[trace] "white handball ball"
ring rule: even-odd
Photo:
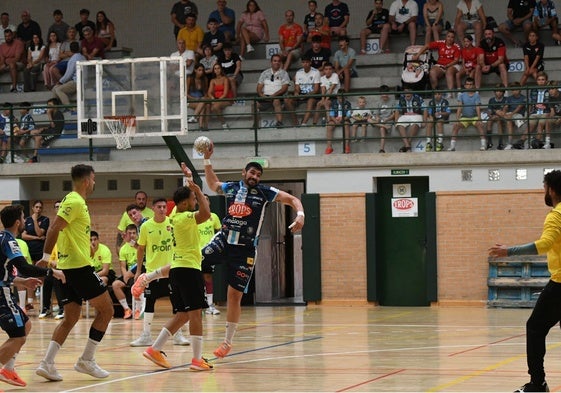
[[[194,143],[194,147],[197,152],[201,154],[203,154],[209,150],[212,142],[211,141],[208,137],[204,136],[200,136],[195,139]]]

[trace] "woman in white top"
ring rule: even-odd
[[[443,14],[444,8],[442,3],[438,0],[428,0],[423,7],[423,15],[425,23],[426,28],[425,41],[425,45],[428,45],[430,42],[440,40],[440,34],[443,28]]]
[[[473,28],[475,35],[476,46],[478,46],[483,36],[483,32],[486,26],[486,16],[482,5],[479,0],[460,0],[457,6],[457,12],[454,25],[458,38],[459,42],[463,42],[464,35],[467,29]]]
[[[61,43],[58,40],[57,34],[54,31],[49,34],[48,50],[46,63],[43,70],[43,77],[45,86],[49,91],[56,83],[51,76],[51,69],[59,62],[60,58]]]
[[[32,42],[27,51],[27,64],[24,73],[24,91],[36,91],[36,86],[37,78],[42,69],[46,54],[46,48],[40,36],[34,33],[32,40]]]

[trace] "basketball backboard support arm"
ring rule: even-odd
[[[199,187],[203,188],[202,180],[198,172],[193,165],[187,154],[179,141],[176,136],[162,136],[167,145],[174,158],[175,158],[180,166],[183,161],[193,174],[193,180]]]

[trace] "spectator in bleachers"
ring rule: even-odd
[[[315,29],[316,27],[315,17],[317,13],[317,0],[308,0],[308,7],[309,13],[305,15],[302,27],[304,32],[304,40],[308,42],[309,32]]]
[[[467,76],[474,79],[476,89],[479,89],[481,85],[481,78],[482,74],[481,70],[481,66],[478,61],[479,55],[482,49],[473,45],[473,36],[468,33],[463,39],[462,43],[460,68],[456,75],[456,85],[459,90],[462,86],[462,81]]]
[[[282,98],[288,90],[290,79],[288,74],[285,70],[281,68],[282,64],[281,56],[276,54],[271,57],[271,67],[263,71],[260,76],[258,81],[256,90],[259,97],[267,97],[270,99],[264,100],[259,100],[257,103],[258,110],[262,112],[271,108],[272,107],[275,113],[275,126],[279,128],[283,127],[282,118]]]
[[[333,153],[332,141],[335,128],[339,126],[343,126],[344,146],[344,153],[347,154],[351,153],[350,142],[350,122],[352,111],[351,103],[345,98],[343,94],[339,94],[337,97],[332,99],[330,108],[328,114],[328,118],[326,130],[326,134],[327,146],[325,152],[326,155]]]
[[[507,8],[507,20],[499,25],[499,30],[503,35],[504,37],[508,39],[518,47],[522,46],[522,41],[515,39],[512,33],[515,29],[522,28],[526,36],[532,27],[532,21],[536,4],[535,0],[527,0],[523,1],[517,0],[509,0]]]
[[[461,48],[455,41],[455,32],[452,30],[448,30],[445,40],[434,41],[422,47],[413,57],[414,61],[418,60],[420,55],[421,55],[428,50],[438,50],[438,58],[435,64],[430,69],[429,76],[432,89],[437,89],[439,80],[445,77],[446,79],[447,87],[450,91],[454,89],[456,73],[460,70],[460,60]]]
[[[341,36],[338,41],[339,43],[339,50],[333,55],[333,61],[335,70],[338,74],[340,79],[343,83],[344,89],[345,92],[349,92],[351,79],[352,78],[358,77],[356,66],[356,52],[349,45],[349,36]]]
[[[38,149],[41,147],[46,147],[61,135],[65,125],[64,115],[57,106],[61,105],[61,101],[57,98],[52,98],[47,101],[47,115],[49,122],[46,127],[36,128],[30,132],[30,133],[34,140],[35,147],[32,158],[28,161],[31,163],[38,163]]]
[[[505,117],[507,121],[508,142],[504,150],[509,150],[513,148],[518,149],[524,149],[524,140],[513,143],[513,135],[514,127],[521,129],[526,122],[525,117],[527,101],[526,96],[521,94],[520,83],[517,81],[510,84],[510,94],[507,100],[507,105]]]
[[[552,148],[550,139],[551,129],[554,128],[558,128],[561,124],[561,93],[559,90],[559,82],[554,80],[548,82],[549,88],[549,101],[551,110],[550,114],[550,118],[546,124],[546,145],[543,147],[546,148],[547,143],[549,140],[549,148]]]
[[[524,61],[525,67],[520,82],[521,86],[524,86],[529,77],[533,77],[536,81],[538,72],[543,71],[544,67],[543,59],[545,47],[543,43],[539,41],[538,31],[532,30],[528,34],[528,41],[523,46]]]
[[[434,91],[433,96],[425,109],[424,114],[426,122],[426,139],[425,152],[429,152],[433,151],[433,147],[434,129],[436,129],[437,139],[434,147],[434,151],[442,151],[444,147],[443,145],[444,131],[444,124],[448,124],[451,111],[448,100],[445,99],[440,91]]]
[[[224,35],[218,28],[219,24],[217,19],[212,18],[208,20],[207,25],[208,31],[204,33],[202,41],[198,50],[199,55],[204,56],[203,49],[204,45],[210,47],[213,54],[217,56],[222,52],[223,46],[226,40]]]
[[[319,122],[319,117],[322,116],[322,126],[326,126],[326,118],[331,106],[331,102],[340,89],[340,82],[338,74],[334,70],[333,64],[328,62],[324,66],[324,75],[320,79],[320,86],[322,97],[318,102],[316,107],[316,111],[314,115],[313,124],[315,125]]]
[[[81,49],[81,43],[78,39],[78,35],[75,27],[70,27],[67,32],[67,39],[61,43],[60,49],[59,60],[55,66],[50,69],[51,70],[50,74],[51,74],[50,78],[51,87],[55,85],[59,81],[61,77],[65,72],[67,67],[68,61],[73,54],[69,47],[72,42],[77,42],[79,46],[79,49]]]
[[[22,149],[26,147],[27,141],[31,138],[30,132],[35,129],[35,122],[30,112],[31,108],[31,103],[27,102],[20,103],[20,120],[18,130],[13,134],[17,137],[14,142],[19,145]]]
[[[9,148],[10,144],[10,139],[13,129],[14,135],[19,129],[16,120],[12,113],[13,104],[5,102],[2,106],[2,112],[0,116],[0,164],[5,163]]]
[[[495,36],[494,30],[490,27],[486,27],[484,34],[484,38],[480,43],[481,50],[478,58],[478,62],[481,67],[482,74],[488,74],[492,72],[500,76],[503,86],[508,87],[508,70],[509,64],[506,52],[506,46],[503,40]]]
[[[105,46],[105,49],[108,50],[116,46],[117,42],[115,36],[115,26],[113,22],[108,19],[104,11],[98,11],[96,15],[96,35],[101,39]]]
[[[428,0],[423,7],[423,17],[425,24],[426,28],[425,35],[425,44],[429,44],[430,42],[439,40],[440,35],[444,26],[443,20],[444,8],[443,4],[438,0]]]
[[[410,45],[415,45],[416,39],[416,26],[418,14],[419,14],[418,5],[414,0],[394,0],[390,7],[389,11],[391,31],[392,34],[401,34],[407,32],[409,33]]]
[[[24,70],[24,92],[35,91],[36,89],[37,79],[42,70],[43,65],[45,61],[47,50],[41,37],[37,35],[33,35],[32,42],[27,50],[27,58],[26,67]]]
[[[60,78],[53,82],[52,73],[52,69],[56,67],[60,59],[61,43],[58,39],[57,33],[53,31],[49,33],[48,39],[49,39],[47,46],[45,63],[43,70],[43,79],[45,87],[50,91],[54,85]]]
[[[24,9],[21,14],[21,18],[22,22],[17,27],[16,35],[18,39],[24,42],[26,49],[32,43],[33,35],[37,35],[42,38],[42,33],[39,24],[35,21],[31,19],[30,11]]]
[[[529,91],[529,117],[528,134],[530,135],[535,132],[535,136],[531,142],[531,147],[535,149],[544,147],[543,138],[543,133],[546,127],[546,124],[550,116],[551,112],[549,101],[549,96],[548,75],[543,71],[539,71],[536,80],[537,86]],[[548,139],[547,143],[548,149],[550,142]],[[526,135],[523,135],[521,139],[525,139]]]
[[[294,10],[287,10],[285,13],[285,19],[286,23],[280,26],[278,31],[279,37],[280,54],[284,62],[283,69],[288,70],[292,62],[300,58],[301,56],[301,48],[303,40],[303,30],[301,26],[294,22]]]
[[[189,0],[181,0],[172,5],[171,16],[171,21],[174,26],[174,30],[173,30],[175,38],[177,39],[179,31],[186,26],[186,19],[189,14],[195,14],[195,21],[198,17],[198,9],[195,3]]]
[[[338,0],[332,0],[325,8],[324,14],[328,21],[329,27],[333,36],[347,36],[347,29],[350,19],[350,14],[349,9],[347,4]]]
[[[195,62],[195,52],[186,48],[186,45],[184,39],[179,37],[176,41],[177,48],[178,50],[170,55],[170,57],[183,57],[185,64],[185,72],[187,76],[193,73]]]
[[[242,82],[244,77],[242,71],[242,61],[239,55],[233,51],[232,43],[226,42],[223,47],[223,51],[218,58],[217,62],[222,65],[224,72],[230,81],[230,87],[232,91],[234,97],[237,97],[237,89]]]
[[[380,36],[379,43],[380,53],[389,53],[388,39],[391,28],[390,25],[389,10],[383,7],[383,0],[375,0],[373,9],[369,11],[366,20],[367,27],[361,30],[360,35],[360,43],[361,47],[360,54],[366,54],[366,41],[369,35],[374,34],[379,34]]]
[[[216,115],[221,123],[223,130],[229,130],[229,124],[224,120],[223,112],[225,108],[233,104],[233,100],[226,100],[230,98],[234,98],[232,91],[230,89],[230,82],[227,76],[226,76],[220,63],[215,64],[213,69],[214,73],[214,77],[210,82],[208,92],[208,97],[215,100],[210,105],[210,112]]]
[[[193,13],[186,15],[185,23],[184,27],[180,29],[177,35],[177,39],[182,39],[185,43],[187,49],[197,53],[198,50],[203,40],[204,32],[201,27],[196,24],[197,16]]]
[[[399,152],[410,152],[412,138],[416,136],[423,122],[423,117],[424,103],[422,97],[406,88],[399,98],[396,109],[397,115],[397,120],[396,125],[402,139],[403,145],[399,150]],[[407,132],[408,129],[409,135]]]
[[[10,25],[9,14],[6,12],[2,12],[0,16],[0,45],[4,43],[5,41],[4,34],[5,30],[10,30],[15,33],[16,29],[15,25],[11,24]]]
[[[561,35],[558,30],[558,17],[555,5],[552,0],[538,0],[536,3],[536,8],[534,9],[533,20],[533,26],[536,31],[538,31],[543,28],[550,27],[551,31],[551,35],[556,44],[557,45],[561,45]]]
[[[85,38],[81,42],[81,51],[86,60],[105,59],[105,45],[101,39],[95,35],[95,31],[89,27],[84,27],[82,32]]]
[[[485,151],[487,147],[485,134],[481,117],[481,100],[479,94],[475,89],[475,84],[473,79],[468,77],[465,81],[464,86],[465,90],[460,93],[458,97],[458,103],[456,111],[457,122],[454,123],[451,140],[451,144],[447,151],[456,151],[456,139],[459,132],[464,129],[473,126],[477,128],[480,136],[480,151]]]
[[[499,143],[497,147],[498,150],[504,150],[505,145],[503,143],[503,135],[506,128],[506,110],[508,106],[507,97],[505,97],[505,88],[500,83],[495,85],[494,97],[491,97],[488,102],[488,106],[486,111],[487,117],[486,127],[487,141],[487,150],[491,149],[493,145],[491,138],[494,123],[497,124],[497,132],[499,136]]]
[[[246,9],[241,16],[237,26],[237,38],[240,44],[240,56],[244,56],[245,53],[249,53],[254,51],[252,44],[259,42],[269,42],[269,27],[265,15],[255,0],[249,0],[246,5]]]
[[[81,9],[79,13],[80,17],[80,21],[75,25],[75,28],[79,36],[80,41],[84,39],[83,30],[84,27],[89,27],[94,31],[96,30],[96,26],[94,22],[89,20],[90,11],[89,10],[84,8],[85,9]]]
[[[395,122],[396,112],[396,104],[393,95],[389,94],[390,90],[389,86],[383,84],[380,88],[379,100],[375,107],[374,116],[374,127],[379,129],[380,133],[380,146],[379,153],[385,153],[385,139],[387,134],[391,133],[391,131]]]
[[[189,123],[194,123],[198,122],[201,131],[208,130],[208,104],[204,102],[198,102],[198,100],[205,98],[208,91],[208,79],[205,74],[205,70],[202,64],[195,65],[193,73],[187,77],[187,91],[188,107],[194,110],[194,114],[188,120]]]
[[[318,36],[314,36],[312,39],[312,47],[303,55],[311,59],[311,66],[319,71],[322,76],[324,73],[324,68],[325,64],[329,61],[331,55],[331,51],[321,46],[322,37]]]
[[[17,92],[17,73],[24,68],[25,51],[23,42],[21,40],[15,39],[15,33],[9,29],[4,31],[5,42],[0,45],[0,73],[9,72],[11,77],[11,92]]]
[[[60,102],[64,105],[69,105],[70,101],[68,95],[76,92],[76,62],[86,60],[86,57],[80,53],[78,43],[74,42],[70,44],[73,55],[68,62],[67,68],[65,73],[53,88],[52,91],[55,96],[59,98]],[[87,33],[92,35],[93,33]]]
[[[331,54],[331,32],[328,26],[324,17],[322,13],[315,13],[315,27],[308,31],[307,42],[313,43],[314,37],[320,37],[320,46],[325,49],[327,49]]]
[[[218,29],[223,33],[227,42],[233,41],[236,35],[235,30],[236,25],[235,20],[235,11],[227,7],[227,0],[217,0],[217,9],[211,12],[208,19],[215,19],[218,21],[219,25]]]
[[[457,6],[457,10],[454,24],[454,28],[457,32],[459,41],[462,42],[467,29],[474,29],[475,41],[477,44],[483,39],[483,32],[487,24],[485,12],[480,0],[460,0]],[[461,88],[460,84],[459,88]]]
[[[316,105],[316,98],[310,96],[320,94],[320,80],[321,76],[319,71],[311,66],[311,59],[306,56],[302,56],[302,68],[297,71],[294,78],[294,93],[292,97],[286,99],[285,102],[286,109],[291,112],[291,117],[293,121],[293,125],[301,125],[306,126]],[[306,109],[301,123],[299,123],[296,111],[298,104],[303,101],[306,103]]]
[[[367,129],[369,124],[373,123],[373,118],[371,110],[367,106],[367,102],[365,96],[360,96],[357,100],[357,106],[352,109],[351,115],[351,119],[352,125],[350,135],[351,142],[356,142],[359,140],[358,131],[359,126],[361,129],[360,141],[365,143],[367,135]]]
[[[217,56],[213,53],[212,48],[208,45],[203,45],[203,57],[198,62],[204,66],[205,74],[209,81],[214,77],[214,66],[217,62]]]
[[[66,39],[69,26],[66,22],[63,21],[63,14],[60,9],[56,9],[53,13],[54,23],[49,27],[47,35],[49,36],[51,32],[55,32],[58,38],[58,42],[62,42]]]

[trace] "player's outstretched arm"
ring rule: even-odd
[[[209,148],[204,154],[204,161],[205,177],[208,187],[212,190],[218,193],[221,193],[222,182],[220,182],[217,176],[213,170],[212,165],[210,158],[212,156],[214,147],[212,141]]]
[[[289,227],[293,233],[301,230],[304,225],[305,220],[305,216],[303,206],[300,200],[294,196],[288,193],[280,190],[277,196],[276,201],[292,207],[297,213],[296,219],[293,222]]]

